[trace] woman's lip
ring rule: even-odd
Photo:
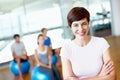
[[[82,36],[86,35],[85,34],[85,32],[76,33],[79,35]]]

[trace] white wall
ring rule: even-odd
[[[112,35],[116,36],[120,36],[120,0],[109,0],[111,1],[111,5],[112,19]]]

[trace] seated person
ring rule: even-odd
[[[45,28],[42,28],[41,31],[45,40],[44,43],[44,45],[52,48],[51,41],[50,37],[47,36],[47,31],[49,31]]]
[[[12,54],[14,59],[17,63],[18,64],[19,74],[20,80],[24,80],[23,77],[21,70],[21,62],[29,59],[29,56],[28,58],[27,53],[23,42],[21,41],[20,40],[20,35],[19,34],[15,34],[13,37],[15,41],[12,45],[11,48]],[[18,76],[15,76],[15,80],[19,79],[18,78]],[[32,64],[32,61],[31,62]]]
[[[49,75],[50,79],[51,80],[61,80],[59,76],[61,76],[56,72],[57,70],[58,69],[54,66],[52,66],[52,61],[51,57],[52,53],[51,49],[49,47],[44,45],[44,40],[45,40],[42,34],[39,34],[38,37],[37,41],[38,43],[38,48],[35,49],[35,55],[34,53],[37,64],[38,65],[40,66],[40,69],[48,75]],[[57,78],[54,77],[57,76]]]

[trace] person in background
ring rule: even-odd
[[[89,28],[90,16],[89,12],[84,8],[82,7],[73,7],[68,14],[67,18],[68,22],[69,25],[75,37],[74,39],[64,44],[61,50],[60,57],[61,55],[62,64],[63,74],[64,80],[116,80],[116,75],[114,67],[114,63],[111,58],[110,55],[110,46],[107,41],[103,38],[91,36],[88,35]]]
[[[42,28],[41,31],[43,35],[44,39],[45,37],[44,45],[47,46],[53,50],[51,41],[50,37],[47,36],[47,30],[48,32],[47,28]],[[53,68],[55,73],[56,74],[58,79],[56,80],[61,80],[61,77],[58,70],[57,70],[56,66],[52,66],[55,68]],[[60,57],[58,57],[57,67],[58,66],[60,66]],[[53,49],[56,50],[54,51],[58,53],[58,49]],[[54,54],[53,51],[52,54]],[[56,53],[55,53],[55,54],[56,54]]]
[[[12,45],[11,47],[12,55],[15,61],[17,62],[19,71],[19,76],[20,80],[24,80],[23,77],[21,70],[21,62],[26,60],[30,59],[31,64],[32,64],[32,60],[27,56],[27,53],[23,42],[21,41],[20,40],[20,35],[19,34],[15,34],[13,37],[15,41]],[[18,76],[15,76],[15,80],[19,79],[18,78]]]
[[[52,52],[49,47],[44,45],[44,40],[45,40],[42,34],[39,34],[37,40],[38,47],[35,49],[34,56],[38,66],[40,66],[41,70],[43,70],[43,72],[44,72],[48,75],[50,76],[50,80],[54,80],[54,78],[52,70],[52,62],[51,58]]]
[[[51,59],[52,51],[50,47],[49,49],[49,47],[44,45],[44,40],[45,42],[44,36],[41,34],[39,34],[37,40],[37,42],[38,46],[35,50],[34,56],[38,66],[40,67],[42,71],[46,73],[46,74],[50,76],[50,80],[61,80],[58,72],[57,71],[56,73],[57,69],[56,67],[52,65],[52,57]],[[54,77],[57,76],[57,78]]]
[[[61,67],[61,59],[59,55],[60,55],[60,53],[61,47],[58,48],[57,49],[56,47],[55,52],[58,57],[58,60],[56,66],[60,67],[59,66]]]
[[[51,47],[52,50],[52,46],[50,37],[47,36],[47,30],[48,32],[47,28],[42,28],[41,31],[43,35],[44,39],[45,37],[44,45],[50,47]]]

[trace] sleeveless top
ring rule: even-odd
[[[39,46],[37,49],[37,53],[39,54],[37,54],[40,61],[45,64],[49,64],[48,58],[48,54],[47,49],[46,47],[44,51],[40,51]]]

